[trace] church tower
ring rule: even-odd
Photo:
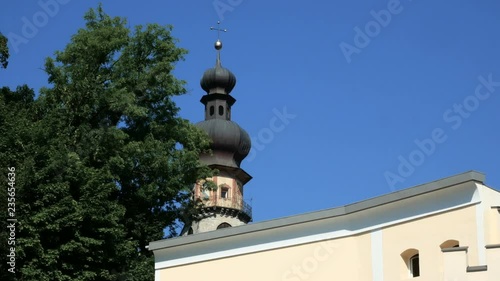
[[[218,174],[211,179],[217,187],[216,191],[205,189],[202,183],[195,184],[193,192],[193,199],[203,204],[202,212],[199,217],[190,219],[183,230],[181,235],[186,235],[210,231],[222,228],[246,224],[252,220],[252,213],[251,206],[244,201],[244,185],[253,178],[240,167],[241,162],[249,153],[251,146],[251,141],[248,133],[237,124],[231,120],[231,109],[236,100],[230,94],[236,84],[236,77],[232,72],[221,65],[220,52],[223,43],[218,39],[215,44],[217,55],[215,66],[205,71],[200,83],[202,89],[207,93],[200,99],[205,109],[205,120],[195,125],[206,132],[212,141],[211,148],[212,154],[201,155],[200,159],[202,163],[218,170]],[[226,30],[214,27],[210,29],[225,32]]]

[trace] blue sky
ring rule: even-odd
[[[471,170],[486,173],[488,186],[500,189],[500,110],[500,16],[500,2],[493,0],[462,1],[386,0],[327,1],[201,0],[168,1],[146,0],[141,2],[133,1],[102,1],[105,10],[109,15],[127,17],[130,26],[149,23],[172,24],[180,45],[190,52],[175,70],[177,77],[187,81],[188,94],[175,100],[181,108],[181,116],[195,122],[203,120],[203,107],[199,100],[204,93],[198,84],[203,72],[215,63],[215,52],[212,46],[218,34],[208,29],[219,20],[229,32],[221,35],[223,40],[222,63],[236,75],[238,82],[232,94],[237,100],[231,117],[250,133],[254,142],[254,149],[241,166],[255,178],[245,186],[246,197],[253,200],[254,222],[344,205]],[[98,1],[43,0],[39,1],[5,1],[0,12],[0,32],[21,39],[15,46],[11,44],[11,57],[8,69],[0,71],[0,85],[13,87],[25,83],[36,89],[47,85],[47,77],[41,69],[46,57],[63,48],[77,29],[83,26],[83,15],[90,8],[97,6]],[[51,9],[45,10],[41,4],[51,2]],[[29,30],[27,22],[35,25],[36,30]]]

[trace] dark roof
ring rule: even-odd
[[[219,88],[225,92],[218,92],[221,94],[228,94],[232,91],[236,84],[236,78],[234,74],[229,70],[223,67],[217,62],[216,66],[205,71],[201,80],[200,84],[203,90],[208,93],[212,92],[211,90]]]
[[[209,165],[224,165],[230,167],[240,167],[241,162],[249,153],[251,146],[251,139],[247,132],[236,123],[230,120],[218,119],[210,119],[197,123],[195,126],[205,131],[212,141],[211,147],[213,156],[208,157],[206,156],[201,159],[204,164]]]

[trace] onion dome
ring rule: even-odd
[[[209,69],[205,71],[201,80],[200,84],[203,90],[209,94],[217,93],[222,94],[228,94],[232,91],[236,84],[236,78],[234,74],[229,70],[223,67],[222,67],[220,59],[220,49],[222,48],[222,44],[219,39],[215,44],[215,48],[218,52],[218,54],[215,67]]]
[[[231,108],[236,101],[230,94],[236,84],[236,78],[233,73],[221,65],[220,54],[222,47],[222,42],[218,39],[214,46],[217,51],[217,55],[215,67],[206,70],[202,77],[200,82],[201,86],[206,93],[200,100],[205,105],[205,120],[196,124],[196,126],[206,132],[211,140],[211,154],[202,154],[199,159],[207,165],[213,165],[240,169],[240,165],[242,161],[249,153],[251,146],[251,140],[247,132],[240,127],[237,123],[231,121]],[[250,176],[245,173],[248,182]],[[227,31],[218,28],[217,31]]]
[[[216,165],[222,165],[232,167],[239,167],[242,161],[249,153],[251,146],[251,139],[247,132],[236,123],[230,120],[218,119],[209,119],[196,124],[196,126],[206,132],[212,141],[211,147],[213,155],[210,157],[205,157],[204,162],[209,165],[215,164]]]

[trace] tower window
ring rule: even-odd
[[[229,188],[225,187],[222,187],[221,190],[221,198],[225,198],[225,199],[229,198]]]
[[[409,259],[409,264],[410,276],[412,277],[416,277],[420,276],[419,261],[419,254],[416,254]]]
[[[203,186],[200,186],[200,189],[201,197],[206,200],[210,198],[210,190],[209,192],[208,188],[204,188]]]
[[[223,116],[224,110],[224,108],[221,104],[218,109],[218,112],[220,116]]]
[[[210,106],[210,116],[213,116],[215,111],[215,110],[214,106]]]
[[[216,228],[218,229],[227,228],[231,227],[231,225],[227,223],[222,223]]]

